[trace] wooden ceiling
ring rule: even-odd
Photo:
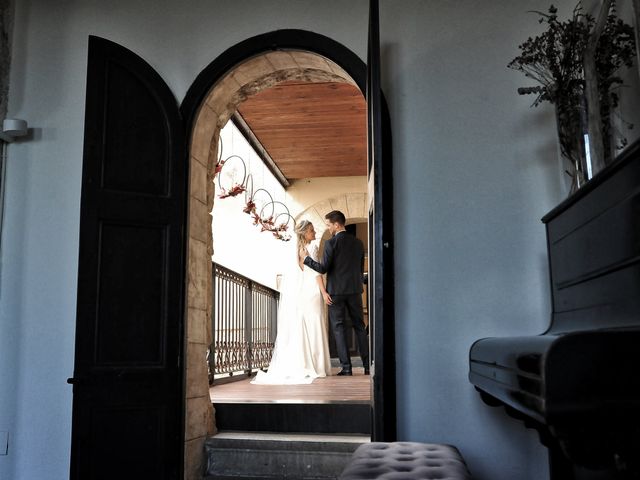
[[[317,177],[354,176],[366,175],[367,156],[366,131],[366,102],[360,90],[355,86],[344,83],[312,83],[286,82],[262,91],[240,104],[238,111],[251,130],[288,180]]]

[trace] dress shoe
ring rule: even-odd
[[[342,369],[341,371],[337,373],[337,376],[352,376],[352,370],[348,369]]]

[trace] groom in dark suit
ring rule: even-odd
[[[351,319],[356,337],[359,352],[364,366],[365,374],[369,374],[369,346],[363,318],[362,294],[363,288],[364,250],[361,241],[354,236],[346,233],[345,227],[346,219],[342,212],[335,210],[325,215],[325,222],[332,236],[325,244],[322,262],[317,262],[307,255],[303,263],[320,273],[327,273],[327,294],[324,298],[328,306],[330,322],[335,339],[338,354],[342,368],[338,375],[352,375],[352,366],[346,342],[346,331],[345,324],[347,311]]]

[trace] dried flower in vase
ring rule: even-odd
[[[520,71],[540,85],[520,88],[517,93],[536,95],[532,107],[547,101],[555,106],[561,154],[571,162],[569,174],[573,176],[581,175],[581,148],[584,148],[583,134],[596,128],[601,130],[604,163],[610,161],[616,148],[622,148],[626,143],[626,138],[617,131],[618,139],[613,141],[611,117],[619,103],[618,89],[624,84],[618,73],[623,66],[631,68],[636,51],[633,28],[618,18],[613,0],[605,0],[598,22],[591,15],[583,13],[581,1],[577,4],[569,20],[559,21],[556,8],[552,4],[547,13],[535,11],[539,16],[539,23],[548,25],[546,31],[535,37],[530,37],[518,47],[522,52],[508,64],[509,68]],[[595,75],[597,82],[596,104],[600,125],[586,125],[589,106],[584,98],[588,86],[585,77],[585,55],[591,55],[591,47],[595,47],[591,63],[595,63]],[[626,124],[628,128],[633,128],[632,124]]]

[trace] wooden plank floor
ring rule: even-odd
[[[217,385],[210,388],[210,396],[213,403],[365,403],[370,403],[370,376],[364,376],[362,368],[354,368],[354,376],[334,376],[339,369],[335,368],[331,377],[317,378],[311,384],[299,385],[252,385],[249,379]]]

